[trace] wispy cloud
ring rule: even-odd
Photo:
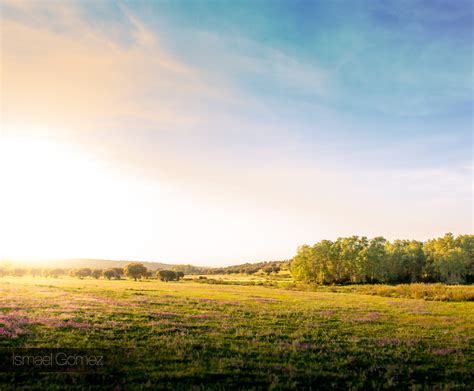
[[[259,43],[249,39],[222,34],[218,34],[205,31],[194,31],[195,41],[201,50],[213,52],[220,61],[215,61],[206,57],[201,57],[202,66],[210,72],[217,72],[223,78],[227,78],[227,81],[234,82],[236,86],[243,81],[242,78],[246,78],[249,83],[253,82],[256,89],[265,88],[287,93],[311,95],[311,96],[328,95],[331,91],[331,74],[323,68],[312,64],[306,64],[291,56],[279,49]]]

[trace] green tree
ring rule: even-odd
[[[313,246],[313,270],[316,275],[316,282],[320,284],[325,284],[332,283],[344,280],[344,267],[339,257],[337,245],[331,241],[327,240],[322,240],[321,242],[317,243]]]
[[[351,236],[347,238],[338,238],[334,244],[332,254],[332,260],[329,261],[334,278],[334,282],[340,283],[349,281],[355,283],[365,282],[367,274],[367,253],[368,241],[366,237]]]
[[[366,281],[371,283],[380,282],[389,282],[389,277],[386,271],[386,262],[387,256],[385,248],[386,243],[386,239],[382,237],[375,237],[369,241],[366,254],[367,256]]]
[[[121,267],[116,267],[111,269],[114,270],[115,274],[115,276],[114,278],[119,280],[120,279],[124,276],[124,269]]]
[[[134,262],[126,265],[124,269],[124,274],[128,277],[133,278],[136,282],[138,278],[146,277],[147,272],[147,269],[142,263]]]
[[[448,233],[441,238],[429,240],[425,243],[424,250],[427,258],[427,262],[425,270],[426,275],[430,276],[433,280],[449,283],[464,283],[469,272],[469,251],[464,250],[460,245],[463,240],[456,241],[452,233]]]
[[[109,280],[113,278],[116,278],[116,273],[114,269],[106,269],[108,270],[104,270],[102,274],[104,278],[105,278]]]
[[[157,275],[160,280],[165,282],[178,280],[178,277],[176,272],[169,270],[161,270],[157,272]]]
[[[81,268],[76,271],[75,275],[81,279],[85,278],[86,277],[90,277],[92,273],[92,270],[89,268]]]
[[[396,240],[392,243],[388,242],[386,244],[386,256],[387,258],[385,262],[386,274],[389,282],[405,283],[421,281],[423,280],[423,272],[426,262],[426,258],[423,249],[423,243],[415,240]]]
[[[39,268],[31,268],[29,271],[30,275],[33,277],[40,276],[41,274],[41,269]]]
[[[311,246],[303,245],[298,248],[296,254],[292,260],[290,268],[292,275],[295,280],[307,283],[314,282],[318,282],[318,272],[316,268],[316,262],[315,257],[314,250]]]
[[[462,254],[462,258],[465,265],[465,281],[468,283],[474,283],[474,235],[459,235],[455,240],[456,245],[460,250]]]
[[[429,240],[424,243],[414,240],[395,240],[392,244],[382,237],[376,237],[369,240],[365,237],[352,236],[345,238],[339,238],[334,242],[323,240],[312,246],[305,245],[298,248],[297,252],[291,262],[291,272],[295,281],[323,284],[352,282],[357,283],[393,282],[402,283],[423,281],[428,282],[463,283],[474,281],[474,235],[461,235],[455,238],[450,232],[442,237]]]
[[[66,272],[64,269],[60,268],[55,268],[53,269],[48,269],[47,274],[48,277],[57,278],[66,274]]]

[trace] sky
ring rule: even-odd
[[[447,233],[473,233],[473,3],[469,1],[183,1],[67,2],[2,0],[0,8],[1,29],[0,249],[2,257],[134,259],[213,266],[291,258],[299,245],[350,235],[378,236],[424,240]]]

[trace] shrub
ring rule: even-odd
[[[90,277],[92,274],[92,270],[89,268],[83,268],[76,270],[75,275],[81,279],[85,278],[86,277]]]

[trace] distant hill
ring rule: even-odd
[[[140,262],[150,270],[154,271],[168,269],[168,270],[183,271],[186,275],[195,274],[228,274],[241,273],[252,274],[257,272],[262,269],[274,266],[283,269],[288,269],[290,260],[250,263],[242,264],[224,267],[210,267],[196,266],[188,264],[169,264],[158,262],[152,262],[129,260],[111,260],[101,259],[79,258],[71,259],[52,259],[34,262],[35,267],[53,269],[51,268],[72,269],[86,268],[97,269],[107,269],[117,267],[123,267],[131,262]],[[3,266],[8,266],[8,263],[23,267],[31,267],[31,263],[26,260],[17,260],[12,262],[8,262]]]
[[[72,259],[61,262],[62,267],[73,268],[79,268],[86,267],[100,269],[106,269],[116,267],[123,267],[129,263],[134,261],[126,260],[128,261],[121,261],[98,259]],[[177,265],[168,264],[157,262],[150,262],[138,261],[148,268],[146,269],[153,270],[170,269]]]
[[[83,268],[102,269],[106,269],[116,267],[123,267],[127,264],[134,261],[126,260],[128,261],[121,261],[101,259],[57,259],[40,261],[35,263],[38,267],[72,269]],[[150,270],[171,269],[179,265],[168,264],[157,262],[150,262],[136,261],[145,265]],[[28,264],[28,261],[18,261],[17,264]]]

